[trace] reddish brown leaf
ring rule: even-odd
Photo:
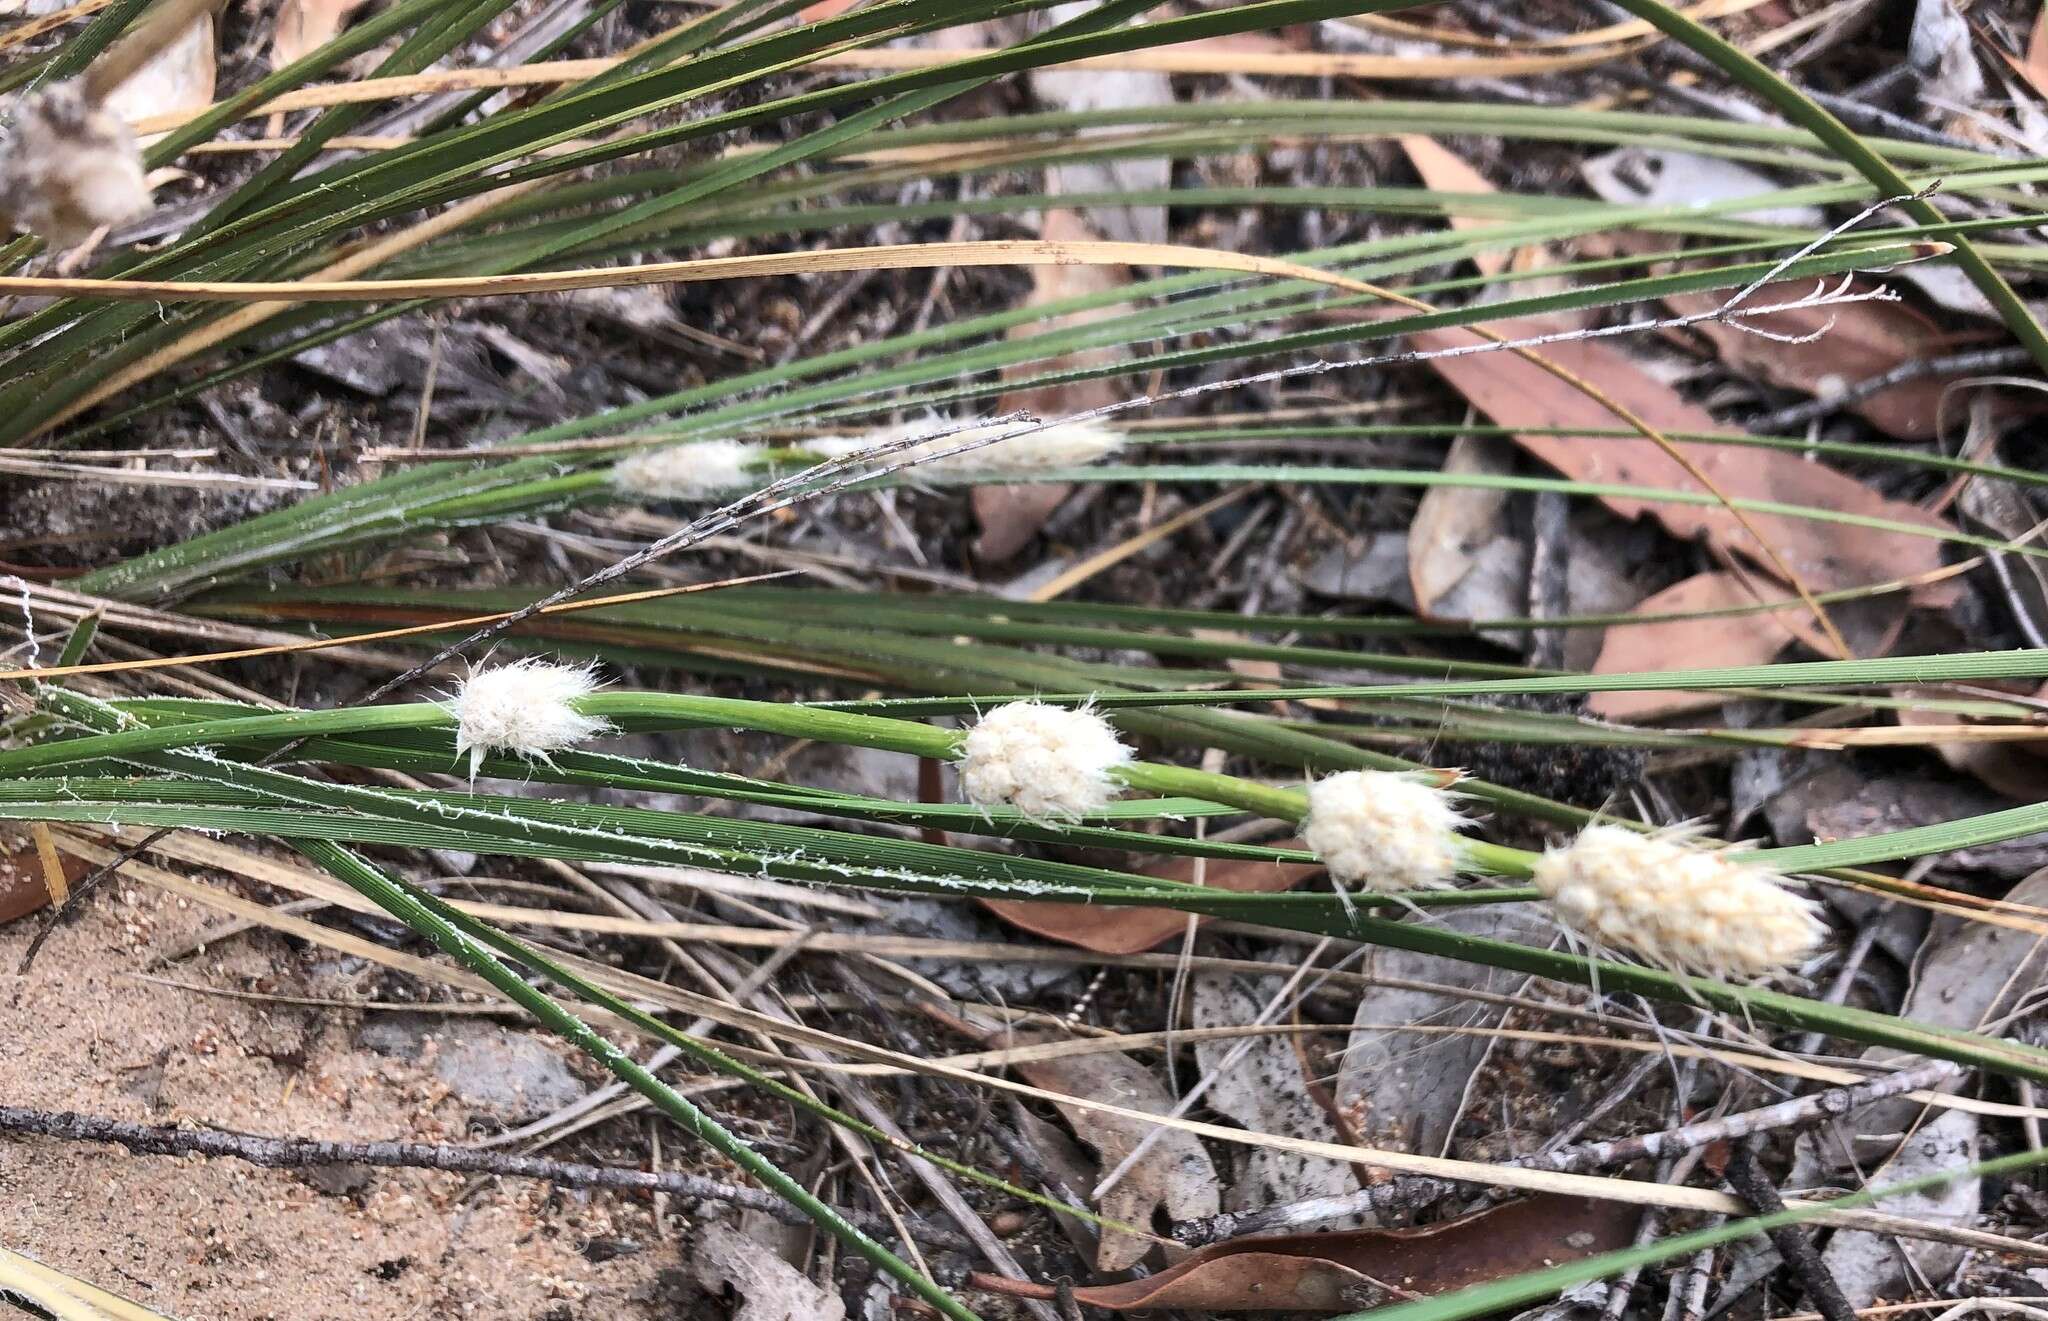
[[[1086,904],[985,900],[984,905],[1011,924],[1038,935],[1106,955],[1124,955],[1147,951],[1184,932],[1187,916],[1170,910],[1147,908],[1117,908]],[[1322,871],[1319,866],[1235,860],[1207,859],[1201,881],[1210,887],[1240,893],[1272,893],[1288,890]],[[1184,881],[1194,881],[1196,859],[1182,858],[1152,870],[1152,874]],[[1301,847],[1296,841],[1284,841],[1280,847]]]
[[[1461,157],[1433,139],[1423,135],[1402,135],[1396,139],[1427,189],[1448,192],[1485,193],[1495,191],[1489,181]],[[1499,275],[1514,257],[1512,251],[1495,249],[1473,254],[1472,261],[1484,275]],[[1479,216],[1453,215],[1448,223],[1455,230],[1466,230],[1494,223]]]
[[[1877,583],[1933,570],[1941,564],[1939,540],[1778,514],[1750,513],[1749,520],[1810,589],[1818,591]],[[1782,502],[1942,529],[1948,525],[1912,505],[1884,498],[1846,475],[1786,452],[1697,444],[1684,447],[1687,454],[1730,498]],[[1611,410],[1530,362],[1506,351],[1431,360],[1431,365],[1474,406],[1502,425],[1607,430],[1621,425]],[[1714,417],[1644,371],[1616,347],[1593,340],[1544,345],[1542,356],[1600,388],[1660,432],[1719,430]],[[1594,439],[1518,433],[1517,444],[1578,481],[1705,493],[1681,465],[1648,439]],[[1681,504],[1615,496],[1603,501],[1626,519],[1654,515],[1672,534],[1685,539],[1703,537],[1774,574],[1776,570],[1731,511],[1718,504]],[[1445,329],[1414,334],[1415,347],[1432,350],[1477,344],[1482,338],[1467,329]],[[1495,326],[1500,333],[1519,335],[1529,329],[1508,321]]]
[[[2036,90],[2048,96],[2048,8],[2043,8],[2037,14],[2029,39],[2024,64],[2029,82],[2035,86]]]
[[[1985,42],[1989,47],[1997,51],[2009,66],[2028,83],[2037,95],[2048,100],[2048,6],[2043,6],[2037,13],[2023,58],[2016,58],[1994,42]]]
[[[1712,345],[1721,360],[1741,375],[1808,394],[1826,396],[1919,359],[1955,351],[1959,341],[1918,310],[1903,303],[1871,301],[1826,308],[1808,308],[1753,318],[1748,323],[1776,335],[1818,337],[1791,344],[1761,337],[1724,322],[1705,322],[1693,328]],[[1936,437],[1938,405],[1959,374],[1904,382],[1848,404],[1846,408],[1889,435],[1904,440],[1928,440]],[[1791,302],[1814,292],[1811,283],[1778,283],[1761,287],[1749,302],[1756,307]],[[1725,300],[1719,293],[1666,296],[1664,304],[1680,316],[1712,311]],[[1859,279],[1851,288],[1868,292],[1876,283]]]
[[[0,924],[5,924],[47,907],[50,901],[42,863],[35,848],[30,844],[12,852],[0,852]],[[67,882],[75,886],[84,876],[84,862],[68,854],[62,854],[61,859]]]
[[[1349,1311],[1375,1307],[1404,1297],[1444,1293],[1628,1246],[1641,1214],[1625,1204],[1545,1194],[1422,1228],[1373,1230],[1247,1238],[1206,1247],[1169,1268],[1142,1280],[1073,1289],[1072,1297],[1083,1305],[1122,1311],[1171,1308],[1192,1311]],[[1051,1286],[976,1273],[972,1285],[1014,1296],[1049,1300],[1056,1296]]]
[[[1797,604],[1765,614],[1665,620],[1608,627],[1593,673],[1600,674],[1767,664],[1795,638],[1779,617],[1805,610]],[[1713,571],[1686,579],[1642,601],[1634,612],[1645,615],[1691,612],[1754,604],[1758,598],[1735,573]],[[1588,713],[1604,719],[1634,721],[1718,706],[1725,696],[1710,692],[1656,691],[1594,693],[1587,700]]]

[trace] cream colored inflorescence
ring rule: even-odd
[[[704,500],[754,485],[758,476],[753,470],[762,452],[759,447],[733,440],[711,440],[640,451],[618,461],[612,469],[612,484],[619,493],[638,500]]]
[[[551,753],[569,748],[612,728],[605,720],[583,714],[572,703],[594,692],[599,685],[592,667],[564,665],[527,657],[504,665],[474,671],[445,705],[457,720],[456,751],[469,754],[471,778],[476,776],[486,754],[508,753],[527,759],[548,760]]]
[[[944,453],[979,440],[1020,430],[1021,423],[969,427],[876,458],[876,463],[889,464],[917,461],[911,472],[948,476],[995,476],[1085,466],[1115,453],[1125,442],[1121,433],[1093,422],[1063,423],[957,454]],[[941,419],[881,429],[862,438],[829,438],[805,442],[804,447],[832,459],[953,425]]]
[[[1450,885],[1463,864],[1463,842],[1456,832],[1467,824],[1452,795],[1416,775],[1375,771],[1347,771],[1325,777],[1308,788],[1309,811],[1303,822],[1303,838],[1339,887],[1385,893]]]
[[[1592,944],[1624,950],[1653,965],[1725,980],[1758,978],[1795,966],[1814,949],[1826,931],[1813,903],[1786,890],[1777,874],[1725,851],[1696,847],[1677,834],[1644,835],[1613,825],[1589,826],[1572,843],[1546,851],[1533,868],[1532,883],[1550,900],[1561,923]]]
[[[132,221],[152,208],[152,200],[137,143],[123,120],[94,103],[77,83],[70,81],[24,97],[13,110],[11,131],[0,151],[0,212],[16,229],[36,235],[54,249],[72,248],[88,239],[100,228]]]
[[[1009,703],[984,715],[964,738],[958,769],[967,800],[980,807],[1014,806],[1027,817],[1043,821],[1070,821],[1100,810],[1116,797],[1121,788],[1110,772],[1132,761],[1132,753],[1105,719],[1092,711],[1069,709],[1026,700]]]

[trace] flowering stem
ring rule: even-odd
[[[1133,789],[1162,796],[1183,796],[1239,807],[1273,819],[1299,824],[1307,815],[1308,799],[1304,791],[1270,786],[1237,777],[1171,765],[1133,763],[1110,772],[1112,777]],[[1479,840],[1462,839],[1461,847],[1468,870],[1483,874],[1511,877],[1528,877],[1537,855],[1529,851]]]
[[[734,728],[951,761],[959,759],[962,733],[916,721],[836,710],[706,696],[636,692],[600,692],[572,703],[583,714],[605,718],[630,731],[676,728]],[[200,745],[453,727],[456,718],[441,703],[429,703],[240,716],[140,727],[0,752],[0,776],[137,753]],[[1158,763],[1132,763],[1112,771],[1113,777],[1132,789],[1161,796],[1182,796],[1220,803],[1296,825],[1308,811],[1303,791],[1266,785],[1248,779]],[[1475,839],[1463,843],[1471,871],[1514,878],[1528,876],[1534,853]],[[63,713],[64,695],[53,689],[45,697]]]

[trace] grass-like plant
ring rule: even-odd
[[[1154,266],[1170,274],[793,357],[425,462],[401,455],[381,474],[83,574],[62,590],[109,615],[149,606],[183,618],[416,646],[436,664],[482,644],[671,676],[801,683],[810,700],[770,701],[621,687],[570,693],[577,737],[523,748],[464,738],[461,707],[419,687],[339,710],[283,709],[148,694],[147,665],[87,662],[88,625],[59,660],[0,673],[20,696],[0,734],[0,820],[225,832],[283,842],[495,989],[948,1317],[974,1313],[632,1059],[613,1031],[656,1040],[888,1146],[887,1135],[646,1013],[619,985],[421,890],[370,850],[449,849],[497,857],[702,868],[843,891],[1150,907],[1442,956],[2048,1082],[2048,1050],[1594,950],[1536,948],[1409,919],[1451,906],[1538,903],[1537,854],[1475,833],[1460,839],[1461,888],[1244,895],[1157,877],[1146,865],[1175,857],[1312,863],[1303,848],[1212,840],[1189,821],[1304,824],[1316,775],[1433,770],[1380,749],[1397,736],[1721,750],[1802,744],[1805,727],[1634,731],[1486,701],[1631,690],[1726,690],[1839,713],[1913,706],[1991,725],[2031,721],[2028,705],[1934,686],[2048,677],[2048,652],[2032,650],[1595,675],[1538,671],[1431,649],[1473,631],[1599,627],[1615,617],[1431,622],[773,585],[589,599],[612,579],[478,589],[309,585],[305,566],[359,565],[410,540],[620,502],[620,462],[699,445],[740,488],[659,546],[671,554],[806,500],[902,491],[937,500],[990,482],[1483,489],[1717,509],[1932,540],[1956,552],[2037,562],[2047,551],[1990,534],[1694,489],[1341,462],[1216,462],[1215,441],[1353,444],[1510,430],[1430,423],[1179,426],[1127,434],[1114,463],[1021,472],[919,464],[1005,396],[1105,383],[1119,404],[1003,420],[1022,446],[1050,425],[1115,423],[1243,385],[1403,363],[1403,335],[1642,304],[1941,259],[1962,269],[2027,353],[2048,367],[2048,339],[2007,280],[2037,274],[2043,249],[1998,236],[2035,227],[2047,165],[1959,147],[1858,136],[1769,69],[1659,0],[1621,3],[1782,114],[1784,125],[1462,100],[1275,101],[961,118],[951,103],[1009,74],[1295,24],[1401,10],[1415,0],[1261,0],[1161,18],[1147,0],[1114,0],[1055,24],[1050,0],[880,0],[800,23],[801,0],[734,0],[522,100],[470,96],[396,143],[337,153],[382,96],[459,86],[435,68],[506,14],[508,0],[401,0],[163,133],[147,164],[189,163],[281,97],[319,112],[258,169],[230,172],[188,224],[158,245],[109,246],[83,272],[57,277],[28,237],[0,249],[0,290],[50,295],[0,328],[0,446],[91,447],[232,381],[452,297],[506,296],[645,278],[675,281],[1046,260]],[[1668,147],[1798,174],[1796,186],[1706,206],[1624,206],[1572,197],[1397,187],[1244,186],[884,201],[903,183],[962,189],[1061,164],[1129,158],[1188,160],[1393,132]],[[947,764],[963,757],[962,720],[1019,697],[1098,712],[1145,752],[1104,770],[1120,797],[1060,816],[985,803],[906,802],[608,752],[583,736],[713,728],[856,746]],[[1059,205],[1304,208],[1402,221],[1374,239],[1260,259],[1142,245],[873,245],[872,231],[1037,210]],[[2048,830],[2048,806],[2028,805],[1919,829],[1750,853],[1762,867],[1884,896],[1917,892],[1869,868]],[[1790,437],[1658,432],[1587,382],[1561,375],[1615,415],[1575,443],[1796,450],[1814,459],[2040,486],[2041,473],[1982,459]],[[1758,1228],[1747,1222],[1389,1312],[1405,1321],[1455,1321]],[[828,58],[1002,18],[1043,20],[1037,36],[866,79],[813,78]],[[1463,271],[1473,257],[1618,232],[1686,241],[1686,269],[1627,252],[1478,278]],[[150,11],[124,0],[0,77],[4,89],[82,75]],[[1457,788],[1496,818],[1564,832],[1602,815],[1506,786],[1465,779]],[[1891,202],[1901,218],[1820,237],[1741,217],[1773,208]],[[591,802],[587,790],[795,808],[829,827]],[[875,827],[1120,853],[1119,867],[907,838]],[[1910,589],[1908,581],[1816,593],[1794,580],[1788,597],[1718,614],[1826,605]],[[366,788],[361,770],[472,775],[459,788]],[[827,440],[879,435],[892,419],[951,416],[854,455]],[[534,56],[536,75],[617,4],[599,0],[577,32]],[[713,240],[762,250],[739,268],[696,257]],[[384,53],[356,87],[322,80],[371,50]],[[1935,181],[1978,207],[1957,221],[1926,198]],[[112,670],[138,676],[126,694],[97,696],[83,684]],[[529,780],[539,794],[476,789],[476,777]],[[2038,929],[2030,916],[1981,905],[1970,916]],[[933,1152],[957,1176],[1033,1196]],[[1269,710],[1276,696],[1315,704],[1315,720]],[[1234,662],[1274,665],[1278,680],[1247,684]],[[1230,758],[1231,774],[1192,767],[1210,752]]]

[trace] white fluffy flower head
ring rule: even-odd
[[[614,488],[622,494],[640,500],[703,500],[755,484],[756,475],[750,470],[762,452],[759,447],[734,440],[725,439],[682,444],[637,452],[617,462],[611,471]]]
[[[1132,761],[1132,751],[1122,743],[1113,727],[1100,714],[1026,700],[1007,703],[981,718],[963,740],[959,771],[966,798],[979,807],[1014,806],[1029,818],[1046,821],[1072,820],[1100,810],[1115,798],[1120,788],[1110,772]]]
[[[582,714],[571,703],[590,694],[599,686],[592,667],[563,665],[534,658],[523,658],[511,663],[474,671],[446,704],[457,720],[456,751],[469,753],[472,780],[479,771],[483,758],[489,753],[509,753],[528,759],[546,760],[552,752],[569,748],[611,728],[603,719]]]
[[[11,134],[0,151],[0,212],[17,228],[40,237],[54,249],[70,248],[86,240],[100,227],[121,224],[147,212],[153,204],[139,149],[125,121],[91,101],[77,82],[66,82],[23,98],[15,109]]]
[[[1613,825],[1593,825],[1570,844],[1546,851],[1533,868],[1532,880],[1568,928],[1596,944],[1625,949],[1651,965],[1723,979],[1755,979],[1795,965],[1817,945],[1825,931],[1812,903],[1788,891],[1774,872],[1721,851],[1693,846],[1675,834],[1645,835]]]
[[[1308,788],[1309,811],[1303,823],[1303,840],[1320,859],[1337,885],[1383,893],[1449,886],[1463,862],[1463,844],[1456,832],[1466,824],[1451,794],[1417,775],[1367,770],[1342,772],[1325,777]]]

